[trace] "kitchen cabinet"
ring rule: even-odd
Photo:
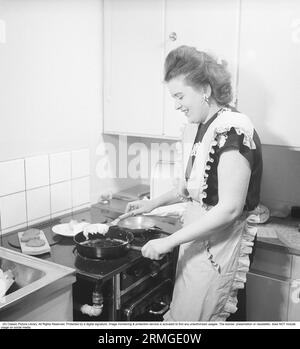
[[[287,321],[289,297],[289,282],[280,280],[280,279],[270,277],[253,273],[248,273],[247,278],[247,321]]]
[[[300,106],[299,92],[300,88],[300,20],[300,3],[293,0],[285,2],[272,0],[265,1],[241,0],[241,13],[240,51],[239,64],[238,101],[238,108],[252,119],[261,138],[262,143],[267,144],[295,147],[300,147],[299,129],[300,123],[297,117]]]
[[[255,252],[255,256],[251,265],[251,269],[261,273],[265,272],[269,274],[276,275],[281,278],[290,279],[291,275],[292,260],[293,256],[289,254],[278,251],[265,248],[256,248]]]
[[[300,272],[300,257],[286,252],[286,251],[269,248],[258,247],[255,251],[253,263],[247,277],[246,290],[247,288],[247,321],[300,321],[300,282],[299,278]]]
[[[133,135],[152,136],[162,135],[163,91],[162,77],[163,63],[163,36],[164,26],[163,22],[164,10],[164,0],[149,1],[129,0],[106,0],[104,4],[104,132],[109,133]]]
[[[104,10],[104,133],[111,133],[177,139],[181,136],[181,129],[186,120],[182,113],[174,110],[174,103],[163,83],[163,66],[165,57],[170,50],[183,44],[194,46],[201,50],[207,50],[227,60],[232,73],[235,87],[238,46],[239,0],[229,0],[226,4],[226,10],[220,0],[212,2],[207,0],[161,0],[151,1],[125,0],[106,0]]]
[[[186,45],[195,47],[199,50],[210,53],[219,58],[225,59],[228,63],[228,68],[232,74],[233,86],[234,92],[236,88],[238,44],[239,24],[239,0],[232,0],[226,1],[226,7],[221,0],[214,1],[204,0],[197,1],[193,0],[166,0],[165,31],[165,56],[173,49],[181,45]],[[164,107],[164,135],[178,138],[185,118],[182,113],[174,110],[174,101],[170,96],[165,86]]]

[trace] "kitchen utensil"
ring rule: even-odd
[[[96,259],[112,259],[121,257],[127,254],[130,249],[136,249],[140,251],[140,248],[131,246],[131,242],[133,241],[134,237],[132,233],[128,231],[123,231],[116,227],[112,225],[106,235],[96,234],[89,234],[88,239],[84,236],[83,232],[76,234],[73,239],[75,243],[77,251],[81,255],[85,257]]]
[[[138,232],[146,230],[157,229],[161,229],[157,227],[156,228],[156,223],[154,219],[148,216],[138,215],[137,216],[133,216],[129,217],[119,220],[119,221],[115,220],[114,223],[115,224],[122,228],[128,229],[133,232]]]

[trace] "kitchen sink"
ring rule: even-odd
[[[71,311],[72,306],[63,310],[60,315],[59,310],[63,309],[64,304],[70,303],[72,291],[72,284],[76,281],[75,270],[55,263],[8,249],[0,247],[0,268],[5,272],[10,270],[14,278],[14,281],[4,297],[0,298],[0,320],[24,320],[28,321],[47,320],[67,320],[71,319]]]
[[[31,284],[37,280],[41,279],[41,278],[47,274],[43,271],[20,263],[4,258],[0,258],[0,268],[4,272],[11,270],[14,280],[14,282],[9,289],[6,294],[7,295],[26,286]]]

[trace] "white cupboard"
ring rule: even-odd
[[[164,12],[164,0],[151,1],[129,0],[104,0],[104,133],[110,133],[152,136],[162,135],[163,93],[162,75],[163,67],[163,42],[164,24],[163,20]]]
[[[235,82],[236,75],[238,44],[239,0],[228,0],[225,7],[221,0],[210,1],[206,0],[148,0],[144,1],[132,0],[105,0],[104,6],[104,133],[110,133],[158,137],[175,139],[180,137],[182,127],[186,120],[182,113],[174,110],[174,103],[163,82],[163,66],[165,57],[170,50],[182,44],[194,46],[199,49],[206,50],[227,60]]]
[[[260,136],[262,143],[267,144],[296,147],[300,147],[299,128],[300,124],[298,116],[300,108],[300,13],[300,2],[295,0],[282,1],[274,0],[242,0],[241,11],[241,25],[238,93],[238,108],[251,117]]]
[[[236,88],[237,64],[238,53],[239,13],[239,0],[227,0],[225,6],[224,1],[218,0],[202,0],[198,1],[194,0],[166,0],[165,31],[165,56],[173,49],[181,45],[186,45],[195,47],[199,50],[212,54],[217,58],[225,59],[228,63],[228,67],[232,75],[233,85],[234,92]],[[180,135],[180,129],[185,117],[179,111],[175,111],[174,106],[174,102],[165,87],[164,112],[164,133],[166,136],[177,137]]]
[[[190,45],[209,52],[228,61],[233,80],[233,86],[237,100],[238,109],[252,119],[263,143],[300,148],[299,125],[297,114],[300,109],[300,19],[300,2],[295,0],[282,1],[274,0],[211,0],[104,0],[104,133],[110,133],[176,139],[180,137],[182,127],[186,120],[182,113],[174,110],[174,102],[170,96],[163,81],[163,66],[165,57],[170,50],[183,44]]]

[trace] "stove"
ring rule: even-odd
[[[81,256],[74,247],[73,253],[75,258],[74,262],[77,272],[77,281],[74,285],[73,291],[74,305],[74,321],[161,321],[164,313],[168,310],[172,295],[176,258],[176,251],[168,254],[161,260],[155,261],[143,257],[140,251],[130,249],[126,255],[119,258],[109,259],[93,259]],[[165,237],[166,233],[159,228],[133,232],[134,239],[131,245],[140,248],[151,239]],[[105,217],[100,208],[97,221],[104,223],[114,219],[120,214],[109,211],[105,208]],[[98,220],[101,215],[102,220]]]
[[[77,252],[76,248],[74,248],[73,252],[75,256],[75,266],[78,273],[87,278],[92,278],[96,280],[105,280],[125,270],[130,266],[137,260],[141,259],[141,252],[134,249],[140,248],[149,241],[153,239],[160,238],[167,236],[167,234],[157,229],[152,229],[139,232],[133,232],[134,240],[130,243],[134,250],[129,250],[127,254],[119,258],[109,259],[100,259],[102,258],[95,259],[84,256]],[[126,229],[120,229],[121,230],[126,231]]]

